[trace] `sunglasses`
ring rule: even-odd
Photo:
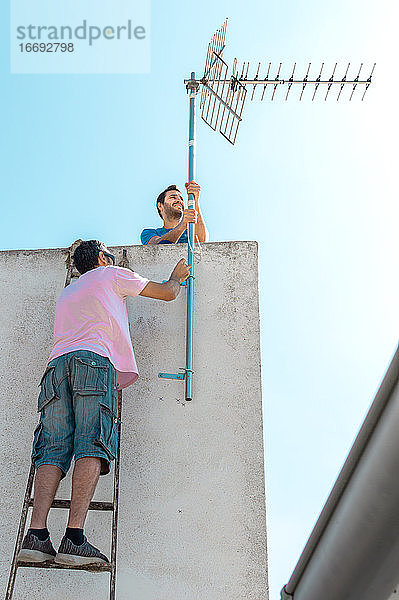
[[[113,265],[115,265],[116,260],[114,255],[111,254],[104,251],[102,251],[105,257],[106,256],[110,258],[111,258]]]

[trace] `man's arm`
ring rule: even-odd
[[[168,301],[174,300],[180,292],[181,283],[189,277],[190,273],[191,265],[186,266],[185,259],[181,259],[172,272],[168,281],[164,283],[158,283],[151,281],[146,285],[140,293],[141,296]]]
[[[186,227],[182,220],[182,222],[165,234],[161,236],[155,236],[151,237],[147,243],[147,245],[154,245],[158,244],[162,241],[168,241],[174,243],[176,243],[181,236],[184,232]]]
[[[174,243],[176,243],[187,228],[188,223],[197,223],[197,217],[195,209],[185,209],[183,213],[182,219],[178,225],[165,234],[161,236],[153,236],[148,240],[147,245],[154,245],[158,244],[162,241],[168,241]]]
[[[193,194],[194,196],[195,210],[197,214],[197,222],[195,226],[195,236],[194,241],[197,236],[199,242],[205,242],[209,240],[209,235],[201,212],[199,204],[200,186],[196,182],[192,181],[185,184],[188,194]]]
[[[200,242],[204,242],[208,241],[209,237],[208,231],[207,229],[200,210],[199,204],[197,204],[197,208],[196,208],[198,216],[197,221],[197,223],[195,227],[195,236],[198,237],[198,241]]]

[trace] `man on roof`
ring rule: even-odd
[[[176,185],[171,185],[161,192],[157,198],[156,203],[156,207],[159,215],[163,221],[163,226],[159,228],[152,228],[144,229],[141,234],[141,243],[144,245],[150,245],[180,243],[187,243],[188,239],[187,228],[189,223],[195,223],[194,237],[194,241],[204,242],[208,240],[208,232],[202,216],[199,204],[200,187],[195,181],[191,181],[185,185],[188,194],[193,194],[194,198],[194,208],[185,208],[184,200],[180,191]]]

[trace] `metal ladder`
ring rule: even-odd
[[[31,496],[33,485],[35,469],[32,462],[26,488],[15,547],[8,583],[5,600],[12,600],[17,572],[19,567],[31,567],[43,569],[60,569],[83,570],[93,572],[110,572],[109,600],[115,600],[116,572],[117,540],[119,497],[120,450],[121,419],[122,409],[122,391],[118,390],[118,397],[117,449],[114,468],[113,502],[91,502],[88,509],[99,511],[113,511],[112,528],[111,555],[110,564],[68,566],[49,561],[39,563],[18,561],[17,557],[22,545],[29,507],[33,507],[33,500]],[[69,284],[74,276],[74,269],[71,258],[74,250],[81,240],[77,240],[71,247],[66,262],[67,271],[65,287]],[[60,508],[69,509],[71,500],[55,499],[50,508]]]
[[[47,561],[43,563],[25,562],[21,562],[17,561],[17,557],[22,545],[28,512],[28,508],[33,506],[33,498],[31,498],[35,469],[33,464],[31,465],[24,499],[20,521],[9,578],[5,600],[12,600],[17,572],[17,569],[21,567],[32,567],[44,569],[61,569],[84,570],[94,572],[110,572],[110,577],[109,600],[115,600],[117,541],[119,488],[120,452],[120,442],[122,399],[122,391],[118,392],[118,426],[117,453],[114,468],[114,477],[113,498],[113,502],[100,502],[92,501],[89,506],[89,510],[104,511],[113,511],[112,530],[111,555],[109,564],[70,566]],[[64,508],[69,509],[71,500],[55,499],[50,508]]]

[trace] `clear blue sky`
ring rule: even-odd
[[[2,219],[1,249],[68,247],[76,238],[97,238],[113,245],[138,243],[141,228],[159,224],[153,199],[167,184],[186,182],[187,100],[183,80],[193,70],[201,72],[207,44],[214,30],[229,16],[227,59],[284,62],[287,71],[296,59],[298,72],[303,74],[309,60],[331,66],[338,59],[340,77],[348,59],[367,68],[377,61],[374,85],[362,103],[360,98],[311,102],[309,89],[301,104],[294,95],[285,103],[281,92],[276,101],[248,103],[236,146],[231,146],[199,120],[197,178],[202,187],[202,206],[212,240],[258,240],[260,252],[264,418],[271,600],[278,598],[280,588],[287,581],[359,427],[395,347],[398,330],[398,291],[397,116],[397,3],[384,0],[269,1],[203,0],[200,4],[152,1],[150,75],[9,75],[9,7],[3,2],[0,9],[1,52],[0,71]]]

